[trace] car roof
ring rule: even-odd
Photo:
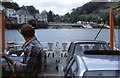
[[[106,44],[106,42],[101,40],[78,40],[71,42],[76,44],[79,43],[91,43],[102,44]]]

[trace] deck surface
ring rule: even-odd
[[[43,76],[52,76],[56,77],[60,76],[60,74],[56,67],[60,65],[60,63],[62,63],[65,59],[66,58],[47,58],[47,63],[45,71]],[[60,59],[60,62],[58,63],[56,63],[56,59],[59,60]],[[60,69],[59,67],[58,69]]]

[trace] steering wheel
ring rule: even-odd
[[[2,78],[7,78],[10,77],[8,78],[13,77],[13,70],[14,72],[13,62],[7,55],[3,54],[2,55],[2,61],[4,61],[6,65],[4,66],[2,66]]]

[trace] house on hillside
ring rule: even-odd
[[[109,2],[111,0],[93,0],[90,2]]]
[[[41,14],[41,21],[48,22],[47,17],[47,12],[46,11],[42,11]]]
[[[5,24],[9,24],[14,23],[12,24],[17,24],[17,18],[15,16],[16,10],[10,8],[6,8],[5,11],[6,18],[5,19]]]
[[[120,2],[120,0],[110,0],[110,2]]]
[[[5,8],[5,13],[8,19],[9,18],[14,18],[15,16],[13,15],[17,12],[13,9],[7,8],[6,10]]]
[[[20,10],[19,10],[14,14],[17,19],[17,23],[20,24],[28,23],[28,21],[33,19],[35,18],[31,15],[30,14],[26,9],[21,8]]]
[[[42,14],[38,13],[36,14],[35,17],[36,20],[41,21],[48,22],[47,19],[47,12],[43,11],[43,12],[40,13]]]
[[[36,28],[47,28],[48,27],[47,22],[48,22],[47,19],[47,12],[45,11],[40,12],[42,13],[37,13],[35,16],[35,20],[32,22],[36,23]]]
[[[0,2],[0,10],[1,10],[5,9]]]

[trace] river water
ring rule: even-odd
[[[36,29],[36,33],[35,33],[37,37],[40,42],[69,42],[77,40],[94,40],[95,36],[96,36],[100,29]],[[5,30],[5,42],[12,42],[10,41],[19,42],[24,42],[24,39],[21,35],[17,30]],[[102,30],[97,38],[97,40],[103,40],[107,42],[111,41],[110,40],[109,29],[102,29]],[[119,35],[118,37],[120,30],[116,29],[115,28],[115,33],[114,38],[115,44],[118,44],[120,40]]]

